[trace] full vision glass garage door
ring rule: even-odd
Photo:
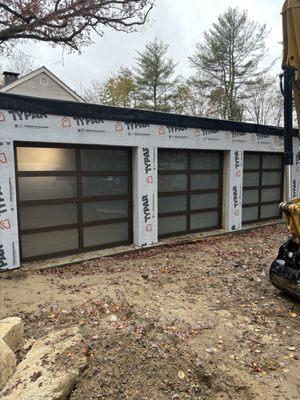
[[[221,223],[222,193],[222,172],[223,156],[222,152],[212,151],[189,151],[167,150],[159,150],[158,157],[159,172],[158,199],[159,221],[159,236],[169,236],[177,234],[215,229],[220,227]]]
[[[23,260],[46,256],[63,254],[127,243],[132,241],[131,190],[131,149],[122,148],[58,146],[44,147],[31,145],[17,145],[16,150],[19,225],[21,249],[21,256]]]
[[[283,158],[282,154],[266,153],[251,153],[245,152],[244,157],[243,194],[243,208],[242,219],[243,223],[253,222],[263,220],[278,218],[280,217],[279,204],[282,200],[283,196]]]

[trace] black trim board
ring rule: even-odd
[[[208,118],[196,117],[161,112],[115,107],[84,103],[49,99],[31,97],[4,93],[0,93],[0,109],[64,116],[70,116],[82,118],[131,122],[191,128],[240,132],[255,133],[267,135],[283,136],[283,128],[240,122]],[[298,136],[298,131],[294,129],[294,134]]]

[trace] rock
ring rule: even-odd
[[[13,352],[7,344],[2,340],[0,340],[0,390],[2,389],[9,379],[14,373],[16,369],[16,360],[15,356]]]
[[[87,366],[87,358],[83,353],[84,343],[83,339],[77,327],[54,332],[43,338],[36,341],[24,359],[18,366],[14,375],[0,393],[0,398],[4,400],[63,400],[68,398],[76,382],[81,374]]]
[[[10,317],[12,318],[7,318],[0,321],[0,340],[2,339],[10,348],[12,351],[16,351],[18,348],[22,346],[24,330],[22,319],[17,317]]]

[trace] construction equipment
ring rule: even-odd
[[[282,11],[283,21],[283,40],[284,50],[283,54],[284,102],[284,154],[286,193],[287,200],[279,205],[286,219],[291,236],[288,241],[281,246],[276,260],[272,264],[270,270],[270,279],[273,285],[300,301],[300,198],[296,198],[292,199],[292,176],[291,176],[293,161],[293,94],[297,112],[299,128],[300,126],[300,0],[285,0]]]

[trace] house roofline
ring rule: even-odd
[[[68,86],[60,79],[55,75],[47,68],[43,66],[27,74],[19,79],[18,79],[11,83],[0,88],[0,92],[5,93],[30,79],[34,78],[34,77],[43,72],[47,75],[52,79],[60,86],[79,102],[85,102],[85,100],[81,97],[73,90]]]
[[[284,129],[279,127],[249,123],[224,120],[167,113],[145,110],[124,108],[85,103],[80,103],[61,100],[48,99],[4,93],[0,93],[0,109],[7,110],[63,116],[71,116],[81,118],[130,122],[190,128],[200,129],[230,131],[236,132],[255,133],[265,135],[283,136]],[[298,130],[294,129],[293,134],[298,136]]]

